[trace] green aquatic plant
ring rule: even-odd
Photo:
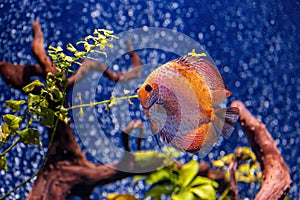
[[[134,196],[129,194],[123,194],[112,193],[108,194],[106,198],[108,199],[106,200],[136,200],[138,199]]]
[[[149,174],[147,177],[143,176],[135,176],[132,183],[145,179],[146,184],[152,187],[146,192],[145,198],[150,197],[155,200],[161,199],[162,196],[169,196],[172,200],[187,199],[217,199],[216,189],[218,188],[218,183],[206,177],[198,176],[199,164],[196,160],[192,160],[188,163],[181,165],[175,162],[163,168],[159,168],[155,171]],[[212,165],[220,170],[220,174],[224,173],[224,178],[228,183],[241,182],[252,183],[257,182],[261,183],[262,174],[259,163],[257,162],[256,157],[249,147],[239,147],[232,153],[225,155],[221,159],[213,161]],[[229,185],[219,197],[218,200],[231,199],[230,193],[231,185]]]
[[[260,166],[258,162],[257,161],[255,154],[251,151],[250,147],[240,147],[235,150],[235,153],[231,153],[224,156],[220,159],[212,162],[213,166],[218,168],[223,171],[225,171],[225,176],[229,181],[230,177],[230,170],[229,170],[231,165],[236,162],[237,166],[235,172],[235,177],[237,181],[242,182],[249,183],[260,182],[261,180],[262,175]]]
[[[251,151],[250,147],[240,147],[236,149],[234,153],[231,153],[224,156],[220,159],[212,162],[213,166],[217,168],[221,171],[225,173],[225,178],[228,182],[233,183],[238,182],[253,183],[257,182],[261,183],[262,174],[261,170],[260,165],[257,160],[255,154]],[[230,188],[230,184],[228,187],[221,196],[220,199],[228,199],[228,195]]]
[[[55,66],[56,72],[54,73],[49,72],[45,79],[45,83],[36,80],[25,86],[23,90],[28,96],[27,100],[6,100],[6,107],[10,109],[13,114],[6,114],[2,116],[5,123],[0,126],[0,169],[9,170],[6,163],[7,153],[20,142],[26,145],[42,145],[38,130],[33,127],[33,121],[53,130],[48,145],[48,152],[52,143],[57,127],[59,120],[69,124],[68,111],[79,107],[82,115],[83,113],[82,107],[93,106],[101,104],[108,104],[107,108],[111,107],[121,100],[129,100],[131,98],[137,98],[137,96],[129,96],[126,93],[124,97],[112,97],[108,100],[97,102],[92,102],[89,104],[84,104],[66,108],[65,104],[67,88],[67,83],[69,75],[76,73],[69,68],[74,64],[81,65],[80,60],[86,58],[97,60],[89,55],[89,53],[98,53],[106,57],[105,48],[113,48],[111,42],[116,38],[111,31],[103,29],[95,29],[92,35],[85,37],[84,40],[76,43],[75,47],[71,44],[66,44],[67,54],[61,46],[56,47],[50,46],[48,51],[49,55],[52,59],[53,66]],[[31,177],[17,186],[11,191],[4,195],[1,199],[5,198],[14,191],[31,180],[42,170],[48,156],[49,151],[43,158],[39,168]],[[24,123],[26,127],[21,126]],[[77,50],[81,48],[82,50]]]
[[[77,107],[76,106],[69,108],[65,107],[65,103],[67,82],[67,77],[75,73],[69,68],[74,64],[82,65],[78,61],[83,58],[92,58],[87,55],[92,52],[95,52],[107,56],[103,50],[107,47],[111,48],[113,47],[110,42],[116,38],[111,30],[97,29],[94,32],[94,36],[89,35],[82,41],[77,42],[75,46],[83,45],[84,50],[80,51],[75,48],[72,44],[67,44],[66,48],[73,56],[63,52],[65,51],[60,46],[56,47],[50,46],[48,52],[52,59],[54,65],[56,69],[56,73],[48,73],[45,80],[46,83],[42,83],[40,80],[36,80],[23,87],[23,91],[28,94],[27,100],[6,100],[6,106],[15,114],[6,114],[2,116],[5,123],[0,126],[0,136],[1,150],[7,141],[17,135],[18,137],[14,143],[0,154],[3,163],[4,155],[14,146],[20,141],[27,145],[30,144],[41,144],[37,130],[31,127],[33,122],[39,122],[44,126],[51,128],[55,131],[58,120],[64,121],[65,123],[69,123],[68,111]],[[111,103],[112,99],[107,101],[97,102],[92,104],[90,106],[107,103]],[[21,128],[22,123],[26,124],[26,128]],[[21,106],[23,106],[25,111],[21,113]],[[114,101],[123,100],[115,97]]]
[[[204,177],[198,175],[199,169],[199,164],[196,160],[192,160],[186,164],[180,165],[173,163],[166,167],[158,169],[158,170],[151,173],[147,176],[145,181],[147,185],[151,185],[151,188],[146,192],[145,198],[150,197],[155,200],[159,200],[164,195],[169,196],[172,200],[191,199],[208,199],[206,200],[216,199],[216,188],[218,188],[218,183],[208,178]],[[139,180],[142,177],[136,177],[135,181]]]
[[[204,57],[208,55],[205,53],[201,53],[199,54],[195,52],[195,49],[192,49],[192,51],[188,53],[188,55],[200,58],[200,57]]]

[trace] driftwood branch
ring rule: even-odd
[[[266,128],[264,124],[252,115],[242,102],[238,101],[234,101],[231,106],[240,108],[240,117],[239,122],[247,136],[251,147],[257,158],[261,166],[263,173],[263,179],[262,186],[260,190],[255,199],[259,200],[266,199],[283,199],[287,194],[291,186],[292,181],[290,175],[290,171],[276,146],[276,144],[271,135]]]
[[[236,172],[237,165],[237,161],[233,161],[229,166],[230,176],[230,190],[232,195],[232,199],[234,200],[238,200],[239,199],[238,190],[238,186],[237,181],[235,176]]]
[[[11,87],[20,90],[25,86],[30,83],[30,78],[33,76],[47,77],[46,76],[48,72],[55,73],[56,69],[52,64],[50,59],[47,55],[44,45],[44,37],[39,24],[38,20],[35,20],[32,25],[34,38],[32,44],[31,49],[34,56],[38,63],[39,64],[27,65],[18,65],[7,62],[0,62],[0,74],[5,82]],[[87,60],[82,61],[82,67],[80,67],[76,74],[68,78],[68,88],[72,87],[75,81],[79,81],[83,79],[91,69],[100,72],[107,76],[110,80],[115,82],[119,81],[122,82],[126,82],[132,79],[139,78],[141,75],[141,63],[139,55],[135,52],[131,50],[130,42],[127,46],[130,56],[132,63],[132,69],[125,73],[121,72],[117,73],[109,70],[107,66],[98,62]]]

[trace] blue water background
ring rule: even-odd
[[[236,1],[205,1],[201,0],[189,1],[139,1],[135,0],[111,1],[99,1],[95,0],[85,1],[78,0],[58,1],[37,1],[1,0],[0,5],[0,61],[8,61],[14,63],[27,64],[36,63],[30,50],[32,35],[31,23],[38,17],[45,37],[45,45],[63,45],[81,40],[85,36],[91,33],[94,28],[104,28],[113,30],[117,33],[135,28],[147,27],[161,27],[176,30],[189,36],[200,43],[214,60],[223,77],[228,88],[232,91],[233,95],[229,98],[229,102],[238,99],[244,102],[253,114],[263,121],[274,138],[278,147],[289,167],[294,184],[291,189],[290,194],[292,199],[300,199],[299,187],[300,181],[299,173],[300,159],[300,126],[299,122],[300,102],[300,67],[299,28],[300,6],[299,1],[270,0],[262,1]],[[0,194],[3,194],[33,174],[46,150],[48,137],[42,133],[43,147],[17,145],[7,156],[9,168],[8,172],[0,171]],[[106,186],[97,188],[93,191],[92,199],[102,199],[109,193],[113,192],[134,194],[139,198],[143,197],[146,187],[142,182],[132,187],[130,178]],[[245,146],[249,144],[239,125],[229,140],[225,140],[213,150],[205,160],[213,160],[233,151],[238,146]],[[22,99],[26,97],[19,91],[9,88],[0,77],[0,114],[9,113],[5,106],[5,99]],[[260,185],[240,184],[240,197],[253,199]],[[8,199],[24,199],[30,190],[33,181],[14,192]],[[111,69],[118,71],[125,71],[131,66],[127,56],[119,61],[119,67]],[[103,83],[101,98],[110,96],[109,88],[114,87],[106,78],[107,83]],[[143,63],[149,62],[149,52],[139,51]],[[160,62],[165,62],[174,57],[160,57]],[[40,132],[45,130],[41,127],[37,126]],[[92,156],[87,156],[92,160]]]

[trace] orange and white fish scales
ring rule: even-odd
[[[209,61],[190,56],[186,56],[167,63],[154,70],[148,77],[145,82],[139,90],[138,95],[146,115],[151,123],[154,134],[159,133],[165,143],[167,143],[180,150],[194,153],[199,152],[205,152],[209,150],[222,134],[228,137],[233,130],[232,126],[238,118],[238,108],[218,109],[216,111],[215,106],[231,94],[224,86],[223,80],[218,70]],[[228,124],[231,126],[226,126]]]

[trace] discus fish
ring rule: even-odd
[[[150,121],[152,133],[157,137],[156,133],[159,133],[164,143],[172,146],[179,150],[192,153],[197,153],[205,155],[209,152],[215,143],[220,139],[220,135],[229,138],[234,129],[234,126],[239,116],[239,109],[234,107],[228,108],[222,108],[219,106],[221,102],[231,95],[230,91],[226,89],[222,76],[214,65],[206,59],[192,56],[184,56],[166,63],[152,71],[138,91],[137,93],[145,114]]]

